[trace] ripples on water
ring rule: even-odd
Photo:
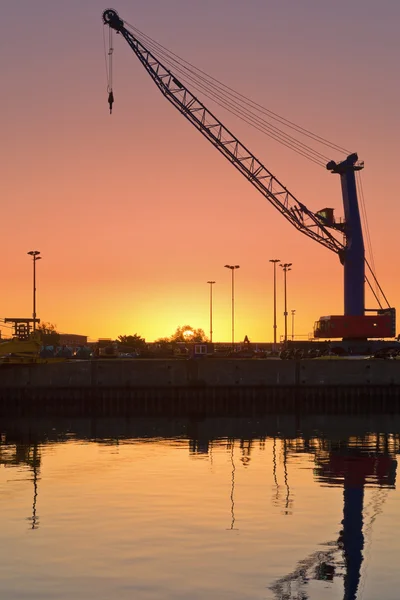
[[[9,600],[40,599],[108,600],[117,599],[159,600],[336,599],[398,599],[396,586],[399,544],[396,532],[400,513],[396,487],[396,471],[400,442],[400,417],[311,417],[300,420],[287,416],[262,420],[208,419],[202,421],[137,419],[1,421],[0,426],[0,522],[1,526],[0,597]]]

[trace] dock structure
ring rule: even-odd
[[[107,414],[118,416],[138,415],[177,416],[187,414],[210,416],[238,416],[292,412],[313,413],[322,410],[329,413],[374,411],[383,412],[397,412],[400,408],[400,361],[372,359],[333,360],[276,360],[230,359],[216,359],[163,360],[159,359],[70,361],[48,364],[22,365],[2,364],[0,371],[0,416],[12,415],[21,416],[40,414],[51,416],[101,416]]]

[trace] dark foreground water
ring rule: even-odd
[[[398,576],[400,504],[396,478],[397,457],[400,445],[400,418],[391,416],[368,417],[310,417],[303,419],[286,416],[262,420],[212,419],[202,421],[137,419],[0,421],[0,598],[10,600],[38,599],[67,600],[151,600],[344,599],[399,600]]]

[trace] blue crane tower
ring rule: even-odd
[[[327,169],[340,175],[345,218],[345,235],[346,241],[345,248],[339,254],[344,266],[344,315],[357,316],[365,315],[365,292],[364,288],[365,272],[365,256],[363,235],[358,200],[355,172],[362,169],[363,165],[359,163],[357,154],[352,154],[339,164],[332,161],[327,164]]]

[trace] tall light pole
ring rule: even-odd
[[[287,309],[287,272],[291,270],[292,263],[284,263],[279,265],[283,270],[284,274],[284,329],[284,341],[286,344],[287,340],[287,318],[288,314]]]
[[[230,269],[231,271],[232,277],[231,281],[232,299],[232,351],[234,351],[234,272],[235,270],[240,268],[240,266],[238,265],[226,265],[223,267]]]
[[[40,255],[40,251],[35,250],[33,251],[29,251],[27,254],[32,256],[33,260],[33,331],[35,331],[36,327],[36,261],[41,259],[42,257],[38,255]]]
[[[273,263],[273,275],[274,273],[273,282],[273,286],[274,308],[274,322],[273,326],[274,332],[274,343],[273,347],[274,351],[276,350],[277,334],[277,325],[276,304],[276,263],[280,263],[280,259],[270,259],[269,262]]]
[[[292,341],[294,341],[294,322],[296,310],[294,308],[292,311],[291,309],[292,321]]]
[[[207,281],[207,282],[210,286],[210,341],[212,344],[212,336],[213,332],[212,325],[212,313],[213,303],[212,305],[213,299],[213,284],[215,284],[215,281]]]

